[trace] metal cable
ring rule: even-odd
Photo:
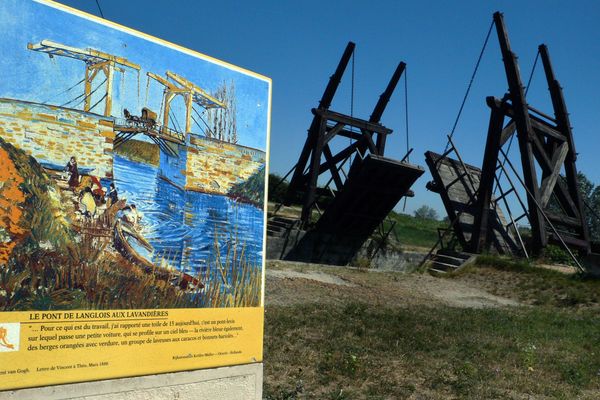
[[[405,66],[404,75],[404,84],[405,110],[405,125],[406,145],[407,153],[406,157],[406,161],[409,162],[410,147],[409,144],[409,125],[408,102],[408,94],[407,73],[407,69]],[[405,195],[404,200],[403,209],[403,213],[405,212],[407,204],[407,198]]]
[[[107,78],[105,78],[99,85],[86,96],[85,93],[84,93],[65,103],[59,106],[63,107],[75,101],[80,98],[84,97],[81,101],[77,103],[74,107],[76,107],[85,101],[85,100],[93,95],[107,80]]]
[[[90,108],[88,111],[90,111],[90,112],[101,102],[107,97],[107,93],[106,93],[91,107]]]
[[[96,3],[101,16],[104,19],[105,18],[102,11],[101,7],[99,3],[99,0],[96,0]]]
[[[487,46],[492,29],[494,25],[494,21],[492,21],[488,30],[483,46],[481,50],[472,75],[465,94],[460,107],[456,118],[449,136],[452,137],[454,133],[458,123],[471,88],[482,58],[485,50]],[[449,144],[447,142],[444,152],[448,151]]]
[[[44,101],[41,102],[43,103],[47,103],[51,100],[57,98],[57,97],[70,91],[76,87],[80,84],[85,81],[85,77],[72,86],[50,98]]]
[[[540,51],[538,50],[536,54],[536,55],[532,69],[529,77],[525,91],[525,96],[526,96],[530,87],[531,82],[534,75],[534,71],[535,71],[538,60],[539,59]]]

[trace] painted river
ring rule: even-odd
[[[142,214],[141,225],[141,232],[154,248],[152,259],[158,266],[167,264],[180,270],[195,275],[203,271],[219,256],[223,263],[235,250],[239,256],[241,251],[248,262],[254,265],[260,265],[262,257],[263,223],[263,213],[261,209],[247,204],[238,203],[228,197],[180,190],[159,177],[159,167],[136,162],[115,154],[114,159],[114,174],[116,187],[120,198],[125,198],[129,204],[134,204]]]

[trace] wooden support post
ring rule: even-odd
[[[315,114],[308,132],[308,136],[301,153],[290,182],[287,193],[284,198],[283,204],[289,206],[294,197],[294,195],[304,183],[304,170],[311,154],[317,141],[316,139],[317,133],[323,120],[321,116]],[[353,53],[355,46],[354,42],[349,42],[334,73],[330,78],[327,86],[319,103],[319,110],[327,110],[330,106],[336,91],[339,86],[341,79]]]
[[[565,159],[565,172],[568,190],[575,205],[578,209],[579,219],[581,223],[581,238],[589,243],[585,251],[589,254],[592,250],[589,244],[590,238],[583,206],[583,200],[579,191],[577,174],[576,161],[577,155],[568,113],[561,86],[554,74],[547,46],[542,44],[539,48],[540,55],[543,65],[552,101],[557,128],[566,138],[568,149]]]
[[[499,153],[504,121],[504,113],[495,108],[492,108],[490,117],[482,170],[477,196],[476,211],[471,242],[471,252],[478,253],[487,248],[490,230],[489,228],[490,206]]]
[[[92,65],[87,65],[86,63],[85,74],[84,97],[84,111],[89,111],[91,106],[92,87],[92,83],[94,79],[98,72],[98,70]]]
[[[542,214],[542,210],[538,207],[540,196],[533,153],[532,142],[533,130],[526,101],[516,55],[511,50],[502,14],[497,11],[494,15],[494,19],[501,50],[509,88],[510,98],[514,112],[514,117],[521,156],[522,170],[526,188],[532,195],[527,197],[532,235],[532,245],[534,253],[540,253],[547,243],[545,228],[545,222]]]
[[[387,105],[406,67],[405,62],[400,62],[390,80],[385,90],[380,96],[378,101],[369,119],[369,122],[379,123]],[[376,146],[378,150],[378,154],[383,155],[385,150],[386,136],[387,135],[377,134]]]
[[[175,94],[166,89],[165,88],[164,97],[164,107],[163,122],[163,126],[166,128],[170,127],[169,126],[169,120],[170,106],[171,102],[175,96]]]
[[[115,66],[113,61],[107,63],[105,67],[104,71],[106,75],[106,92],[105,105],[104,116],[111,116],[112,108],[112,100],[113,82],[114,70]]]
[[[189,93],[184,95],[186,109],[185,134],[191,132],[191,121],[192,113],[193,101],[193,97],[192,93]]]
[[[312,207],[316,200],[316,192],[319,173],[319,168],[323,147],[324,138],[326,127],[326,119],[321,119],[315,139],[315,145],[312,152],[308,174],[308,186],[304,196],[304,202],[301,216],[301,220],[304,227],[306,227],[310,221]]]

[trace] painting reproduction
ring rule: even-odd
[[[0,154],[0,311],[29,311],[261,307],[262,299],[265,183],[271,83],[268,78],[136,32],[72,12],[47,2],[4,0],[0,3]]]

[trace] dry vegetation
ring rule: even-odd
[[[218,258],[209,263],[208,272],[197,278],[205,285],[204,289],[193,291],[181,290],[177,284],[178,273],[167,274],[144,273],[142,269],[121,256],[112,246],[113,218],[107,211],[93,222],[74,220],[72,192],[60,189],[35,160],[0,139],[0,160],[7,176],[0,191],[0,229],[14,245],[0,247],[0,310],[121,309],[173,308],[254,306],[260,303],[261,266],[248,264],[240,251],[231,247],[223,260]],[[219,252],[218,243],[215,243],[215,255]]]

